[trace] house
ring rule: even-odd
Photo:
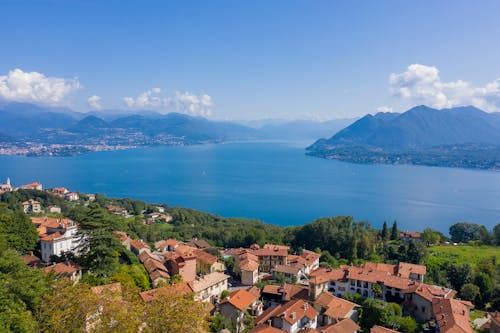
[[[42,259],[45,262],[49,262],[52,255],[59,256],[66,252],[71,252],[75,254],[79,254],[79,246],[81,242],[81,237],[78,233],[78,228],[76,223],[69,219],[44,217],[40,218],[32,217],[31,220],[35,224],[39,236]]]
[[[225,268],[224,264],[215,256],[201,249],[194,250],[194,254],[196,257],[196,266],[197,264],[196,270],[197,274],[202,275],[217,272],[224,272]]]
[[[421,235],[419,232],[414,232],[407,231],[403,232],[400,232],[400,239],[403,243],[407,243],[411,241],[415,241],[418,242],[422,240]]]
[[[257,261],[252,260],[248,259],[244,259],[244,260],[239,262],[239,268],[241,280],[242,285],[253,285],[258,282],[258,273],[259,265]]]
[[[394,330],[390,329],[377,325],[376,325],[371,328],[370,333],[399,333],[399,331]]]
[[[24,185],[23,185],[19,188],[23,189],[34,190],[42,191],[43,188],[41,183],[37,182],[32,182],[32,183]]]
[[[53,188],[51,192],[55,195],[59,197],[64,197],[65,194],[70,192],[69,190],[63,187],[59,187],[57,188]]]
[[[271,271],[273,275],[274,279],[279,280],[280,275],[284,277],[285,281],[295,283],[295,282],[300,280],[303,275],[303,271],[301,267],[300,266],[280,265],[276,265]]]
[[[288,253],[289,247],[277,245],[265,244],[263,248],[254,250],[252,253],[258,258],[259,268],[259,272],[263,272],[270,273],[276,266],[281,265],[288,265]]]
[[[218,301],[222,292],[228,289],[228,282],[229,276],[223,273],[219,272],[215,272],[196,278],[191,284],[193,290],[195,294],[194,298],[196,301],[209,302],[214,303]]]
[[[309,300],[308,293],[308,287],[306,286],[291,284],[286,284],[281,286],[275,285],[265,285],[262,291],[262,298],[266,307],[280,305],[292,300],[298,299]]]
[[[166,252],[162,254],[165,259],[165,264],[168,269],[170,276],[181,275],[184,281],[189,282],[194,281],[196,277],[196,257],[192,253],[188,253],[182,254],[170,252]]]
[[[310,273],[311,277],[309,281],[311,297],[317,298],[322,292],[327,290],[336,295],[342,297],[346,292],[353,293],[358,293],[365,298],[380,298],[388,301],[400,303],[404,302],[404,295],[403,291],[413,285],[423,280],[426,272],[425,266],[405,263],[401,263],[397,265],[368,262],[358,266],[342,266],[338,269],[332,269],[320,268]]]
[[[325,326],[329,325],[334,324],[340,321],[348,318],[353,320],[357,322],[358,318],[358,312],[360,305],[335,296],[327,292],[323,292],[320,296],[314,303],[314,308],[319,312],[318,319],[318,325]]]
[[[473,333],[474,331],[471,325],[469,312],[472,306],[471,302],[465,302],[460,300],[447,298],[435,298],[433,301],[433,305],[434,319],[436,320],[440,333]]]
[[[37,201],[32,199],[30,199],[22,203],[23,209],[24,212],[27,213],[31,212],[34,213],[42,213],[42,210],[40,202]]]
[[[344,319],[334,324],[322,327],[318,327],[315,332],[322,333],[357,333],[360,329],[360,327],[353,320],[349,319]]]
[[[166,240],[161,240],[155,243],[155,249],[162,252],[167,251],[174,251],[179,245],[179,241],[175,239],[171,238],[170,238]]]
[[[144,251],[150,252],[151,251],[151,247],[142,240],[140,239],[135,239],[130,241],[130,248],[133,253],[137,255]]]
[[[57,278],[62,277],[68,277],[72,281],[76,283],[82,278],[82,268],[74,263],[68,262],[61,262],[44,268],[44,271],[49,274],[54,274]]]
[[[233,292],[228,296],[220,301],[219,307],[220,307],[220,314],[231,322],[235,322],[237,332],[241,332],[245,329],[244,323],[245,311],[252,316],[258,316],[262,313],[263,305],[259,300],[259,296],[245,289],[240,289]]]
[[[434,285],[430,285],[421,283],[423,284],[416,284],[409,287],[403,291],[405,298],[405,308],[418,322],[427,322],[433,318],[433,303],[436,298],[441,299],[451,299],[456,295],[456,291],[448,288]]]
[[[204,240],[194,238],[190,240],[185,242],[185,245],[196,248],[205,250],[213,248],[214,247]]]
[[[157,287],[160,282],[165,282],[169,281],[170,277],[168,270],[160,259],[155,256],[147,251],[142,251],[138,257],[141,263],[143,264],[154,287]]]
[[[48,209],[48,213],[53,213],[60,214],[61,212],[61,208],[59,206],[55,205],[50,205],[49,207],[48,205],[47,211]]]
[[[70,193],[65,193],[64,196],[65,200],[71,201],[75,201],[79,200],[79,194],[75,192],[68,192]]]
[[[270,307],[259,316],[255,321],[255,325],[261,325],[270,322],[273,327],[277,328],[289,333],[295,333],[307,329],[315,329],[317,326],[317,317],[318,313],[316,309],[307,302],[301,299],[296,299],[279,306]]]

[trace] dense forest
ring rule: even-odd
[[[54,285],[62,291],[79,293],[90,302],[97,302],[89,292],[91,286],[120,281],[130,295],[150,288],[148,277],[142,265],[138,263],[137,258],[117,241],[113,231],[125,231],[133,238],[140,238],[152,245],[156,241],[172,237],[182,240],[195,238],[205,239],[217,248],[247,247],[254,243],[260,244],[271,243],[290,245],[296,253],[306,248],[321,253],[321,265],[335,267],[341,264],[357,264],[369,261],[392,263],[403,261],[427,265],[426,282],[455,288],[462,298],[473,301],[477,309],[500,310],[500,271],[496,256],[484,257],[474,262],[467,262],[454,255],[437,255],[433,249],[446,247],[437,245],[452,242],[466,244],[472,248],[500,246],[500,223],[491,230],[473,223],[460,222],[450,226],[449,237],[433,229],[426,229],[421,232],[421,241],[402,242],[396,221],[384,223],[381,230],[372,228],[369,222],[355,220],[349,216],[322,218],[302,226],[284,227],[264,223],[260,221],[240,218],[226,218],[190,209],[150,203],[131,199],[112,199],[98,194],[92,203],[84,194],[79,201],[66,201],[44,191],[21,190],[0,194],[0,287],[0,332],[22,332],[45,331],[40,328],[64,313]],[[80,232],[88,241],[83,255],[76,257],[70,254],[54,260],[59,261],[71,259],[84,268],[83,282],[77,286],[55,284],[53,277],[45,275],[42,271],[26,266],[19,256],[32,252],[38,255],[37,242],[37,232],[29,217],[21,209],[21,203],[28,199],[35,199],[44,206],[59,205],[63,213],[50,215],[68,217],[78,222]],[[162,210],[173,218],[169,222],[163,221],[147,224],[143,223],[145,215]],[[105,209],[111,205],[128,210],[126,216],[114,214]],[[127,297],[127,302],[138,305],[134,297]],[[378,303],[369,303],[370,307],[376,312]],[[141,309],[138,313],[154,310]],[[114,304],[112,296],[108,301]]]

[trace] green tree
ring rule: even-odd
[[[462,287],[460,291],[460,294],[463,299],[468,300],[474,302],[480,294],[480,288],[477,286],[471,283],[467,283],[462,286]]]
[[[489,275],[485,273],[481,272],[482,273],[477,274],[474,279],[474,284],[479,288],[480,292],[479,294],[480,298],[478,303],[481,303],[478,305],[483,305],[488,302],[489,302],[490,299],[494,289],[494,285],[493,281]]]
[[[7,208],[6,204],[0,204],[0,249],[12,248],[21,253],[27,253],[34,250],[35,247],[38,240],[38,234],[34,225],[26,214],[20,211],[13,211]]]
[[[134,287],[144,291],[150,289],[150,285],[148,276],[146,271],[143,266],[139,264],[133,265],[121,265],[119,269],[115,274],[111,276],[111,282],[120,282],[123,286],[131,288]]]
[[[384,221],[383,226],[381,233],[381,239],[385,241],[389,239],[389,232],[388,228],[387,223],[388,222]]]
[[[398,240],[400,238],[399,235],[399,230],[397,225],[397,221],[394,221],[392,226],[391,231],[390,239],[393,240]]]
[[[414,242],[416,241],[411,240],[408,245],[408,248],[406,252],[406,261],[415,264],[422,264],[427,255],[427,250],[426,248],[423,244],[419,243]]]
[[[460,222],[452,225],[449,229],[449,233],[453,242],[462,243],[466,243],[470,241],[477,240],[485,240],[490,236],[486,228],[474,223]]]
[[[90,270],[94,276],[109,277],[115,273],[119,269],[118,261],[121,245],[118,241],[113,233],[113,229],[106,217],[106,215],[102,208],[95,204],[92,204],[86,216],[81,219],[79,226],[82,239],[80,246],[80,250],[83,254],[81,259],[84,266]]]
[[[34,269],[28,266],[22,261],[14,250],[10,249],[3,251],[0,255],[0,331],[5,332],[33,332],[36,324],[32,314],[36,312],[42,299],[42,295],[48,291],[49,285],[49,280],[44,276],[43,271]]]
[[[231,323],[228,319],[223,316],[219,314],[217,314],[209,320],[209,327],[211,332],[216,333],[220,332],[224,329],[229,329],[232,327]]]
[[[465,262],[461,264],[449,264],[446,269],[447,273],[447,277],[452,287],[456,290],[460,291],[463,285],[472,281],[472,268],[470,264]]]

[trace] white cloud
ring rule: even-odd
[[[99,110],[102,109],[101,98],[100,96],[94,95],[90,97],[89,97],[87,101],[89,107],[95,110]]]
[[[377,107],[377,112],[392,112],[393,110],[393,108],[389,106],[384,106],[386,105]]]
[[[500,78],[482,87],[475,87],[470,83],[461,80],[449,82],[444,82],[440,80],[438,68],[419,64],[413,64],[407,67],[405,72],[398,74],[394,73],[389,76],[389,82],[391,91],[393,96],[410,101],[416,104],[425,104],[437,108],[445,108],[464,105],[473,105],[486,111],[500,111]]]
[[[77,78],[70,79],[53,77],[48,77],[41,73],[35,72],[25,72],[20,69],[15,69],[10,71],[7,75],[0,75],[0,99],[8,101],[25,102],[45,104],[55,106],[67,105],[67,95],[82,87]]]
[[[186,113],[198,116],[210,116],[213,105],[212,97],[206,94],[197,95],[187,92],[177,92],[172,96],[165,96],[160,88],[153,88],[139,95],[135,98],[131,97],[124,97],[123,100],[126,106],[133,109],[151,109],[163,112],[168,112],[173,111]]]
[[[211,111],[213,104],[212,97],[208,95],[204,94],[200,95],[195,95],[188,92],[181,93],[176,91],[173,101],[177,111],[184,112],[188,113],[192,115],[209,116],[211,115]]]

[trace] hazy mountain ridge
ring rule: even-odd
[[[403,163],[433,165],[446,165],[470,167],[500,168],[500,113],[488,113],[471,106],[438,110],[422,105],[413,108],[403,113],[379,113],[373,116],[367,115],[334,135],[329,139],[320,139],[308,148],[308,154],[322,157],[362,163]],[[439,156],[439,152],[443,152],[444,156]]]

